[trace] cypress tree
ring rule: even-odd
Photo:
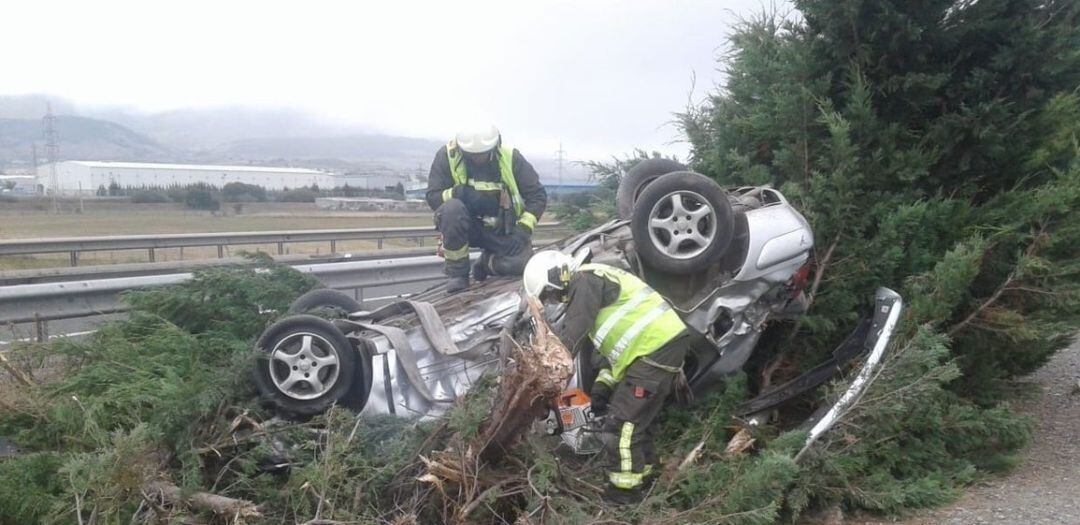
[[[849,505],[891,512],[945,501],[980,470],[1009,466],[1013,452],[1027,440],[1030,427],[1004,405],[1009,380],[1035,370],[1068,341],[1080,316],[1080,218],[1070,211],[1080,207],[1080,96],[1080,8],[1075,2],[1014,0],[942,1],[796,0],[798,15],[787,18],[765,14],[740,24],[724,62],[727,82],[704,103],[681,117],[692,146],[694,167],[727,185],[772,184],[780,188],[813,224],[816,236],[814,260],[822,281],[809,316],[784,350],[803,367],[812,365],[839,341],[865,307],[875,286],[885,285],[901,291],[909,306],[885,371],[842,426],[821,445],[787,501],[795,510],[815,500],[842,500]]]

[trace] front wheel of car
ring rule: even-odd
[[[734,213],[725,191],[714,181],[700,174],[685,171],[664,174],[643,190],[636,203],[631,220],[631,229],[638,255],[650,267],[669,274],[685,275],[705,270],[721,256],[733,237]]]
[[[324,412],[349,391],[355,379],[358,357],[345,335],[327,320],[312,315],[298,315],[285,318],[270,326],[259,339],[257,345],[260,355],[256,363],[255,382],[262,397],[279,412],[288,417],[307,417]]]

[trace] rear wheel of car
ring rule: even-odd
[[[290,304],[288,314],[311,314],[331,318],[345,318],[350,313],[362,310],[362,305],[350,296],[340,291],[329,289],[316,289],[303,294]]]
[[[616,196],[618,216],[622,219],[631,219],[635,203],[647,185],[663,175],[673,172],[686,171],[687,166],[672,160],[660,158],[649,158],[641,161],[627,171],[625,176],[619,185]]]
[[[730,243],[733,235],[734,213],[725,191],[715,182],[700,174],[684,171],[663,175],[651,183],[640,195],[631,218],[631,229],[638,254],[647,265],[659,271],[674,274],[690,274],[704,270],[717,260]]]
[[[256,361],[255,382],[262,397],[284,415],[290,417],[306,417],[324,412],[350,390],[354,383],[358,356],[345,335],[327,320],[311,315],[296,315],[281,320],[269,327],[256,343],[261,357]]]

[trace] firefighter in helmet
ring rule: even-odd
[[[626,503],[640,500],[643,491],[653,480],[659,469],[653,443],[653,426],[681,371],[682,364],[691,340],[689,331],[679,316],[662,296],[633,274],[615,267],[601,264],[578,265],[570,256],[557,251],[542,251],[531,257],[524,271],[523,282],[526,295],[548,303],[565,303],[563,321],[555,329],[561,340],[574,355],[591,346],[609,365],[600,371],[590,391],[594,413],[608,416],[603,428],[605,447],[609,461],[607,498]]]
[[[531,239],[533,231],[547,204],[547,195],[534,168],[516,149],[503,145],[499,130],[490,124],[460,131],[446,146],[439,149],[431,166],[426,199],[435,214],[435,226],[442,236],[448,292],[456,292],[468,288],[470,277],[469,248],[481,248],[481,256],[471,270],[475,280],[483,280],[489,275],[520,275],[531,254]]]

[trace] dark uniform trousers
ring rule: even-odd
[[[691,340],[687,335],[683,334],[649,355],[636,359],[627,369],[622,380],[614,388],[609,404],[609,416],[604,426],[604,440],[611,482],[621,488],[633,488],[635,479],[641,481],[653,474],[659,460],[654,447],[654,424],[667,398],[672,392]],[[615,480],[621,477],[624,481],[623,486]]]
[[[451,253],[466,247],[474,247],[482,249],[484,253],[484,261],[488,262],[487,272],[497,275],[521,275],[527,262],[532,254],[531,246],[526,244],[514,250],[509,235],[502,234],[499,230],[486,226],[482,219],[473,216],[461,200],[454,198],[445,202],[436,209],[434,217],[436,228],[442,236],[446,255],[445,274],[451,277],[467,277],[471,271],[467,254],[456,259]]]

